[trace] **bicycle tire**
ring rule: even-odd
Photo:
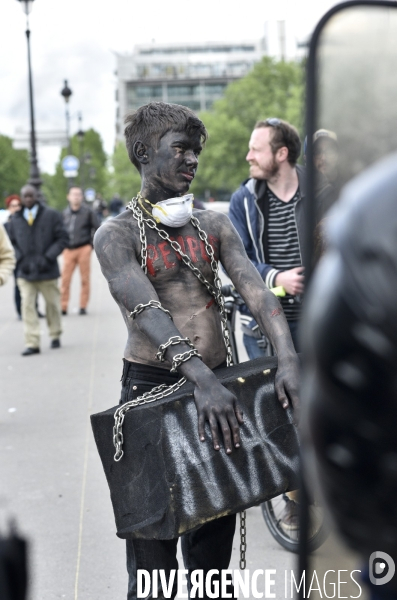
[[[261,504],[262,515],[269,530],[272,536],[282,547],[291,552],[298,553],[299,549],[299,529],[290,534],[283,530],[280,524],[280,520],[276,515],[273,504],[278,499],[274,499]],[[329,531],[323,514],[321,517],[321,522],[316,527],[311,536],[309,534],[308,547],[309,553],[311,553],[318,549],[324,542],[328,536]]]

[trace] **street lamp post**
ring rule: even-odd
[[[64,87],[61,92],[61,95],[64,97],[65,103],[66,129],[67,140],[68,148],[68,152],[70,156],[72,153],[71,149],[70,126],[69,102],[69,100],[72,94],[72,90],[68,86],[68,81],[64,79]]]
[[[33,87],[31,62],[30,39],[29,18],[29,14],[31,10],[33,0],[18,0],[21,4],[26,15],[26,35],[27,41],[28,63],[29,98],[30,110],[30,143],[31,147],[30,156],[30,174],[28,183],[35,187],[40,197],[41,197],[40,189],[42,182],[38,165],[36,142],[35,120],[34,113]]]
[[[82,116],[81,112],[79,112],[78,117],[79,125],[79,129],[77,133],[77,137],[79,141],[79,155],[80,165],[80,185],[83,191],[84,191],[84,184],[83,161],[83,149],[84,137],[85,133],[83,129],[82,128]]]

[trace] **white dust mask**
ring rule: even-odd
[[[193,194],[188,194],[184,196],[172,198],[154,204],[152,210],[152,215],[164,225],[177,228],[185,225],[190,219],[192,215],[193,201]]]

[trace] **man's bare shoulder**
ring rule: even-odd
[[[130,245],[134,245],[136,240],[139,235],[138,225],[129,210],[128,210],[115,217],[108,220],[99,227],[94,236],[94,247],[97,252],[102,247],[111,243],[121,243],[128,240]]]

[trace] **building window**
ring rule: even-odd
[[[129,83],[127,83],[127,94],[126,92],[127,100],[127,109],[135,109],[149,102],[154,101],[161,101],[163,98],[163,89],[161,85],[140,85]]]
[[[205,92],[206,98],[212,97],[214,98],[218,98],[222,97],[223,94],[227,84],[214,84],[206,83],[205,86]]]
[[[200,111],[201,109],[200,101],[198,100],[180,100],[176,101],[175,99],[175,104],[180,104],[187,107],[196,112]]]
[[[175,100],[179,98],[185,98],[187,99],[195,97],[199,98],[200,92],[200,87],[197,85],[168,85],[168,97],[170,101]]]

